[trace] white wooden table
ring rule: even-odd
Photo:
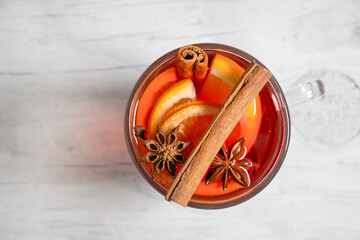
[[[214,1],[66,0],[62,1],[20,0],[0,0],[0,240],[25,239],[72,239],[286,239],[360,239],[360,136],[341,146],[310,145],[293,130],[289,152],[282,168],[270,185],[254,198],[245,203],[228,209],[208,211],[182,207],[174,203],[169,203],[145,182],[133,164],[127,152],[124,138],[123,121],[125,105],[130,92],[137,79],[150,63],[168,51],[187,44],[202,42],[217,42],[243,49],[261,60],[273,73],[284,88],[305,71],[317,68],[329,68],[346,73],[360,84],[360,1],[325,1],[299,0],[293,1]]]

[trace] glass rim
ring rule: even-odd
[[[283,130],[280,149],[272,165],[264,177],[256,186],[253,186],[251,191],[243,196],[236,198],[232,198],[229,200],[221,200],[214,202],[208,202],[197,200],[190,200],[188,206],[191,207],[203,209],[217,209],[230,207],[239,204],[248,200],[256,195],[266,187],[273,179],[281,167],[286,155],[289,146],[291,133],[289,109],[283,91],[273,75],[269,81],[270,83],[277,93],[280,100],[283,115],[282,120]],[[130,112],[135,100],[135,97],[141,85],[154,70],[161,64],[176,56],[179,49],[179,47],[161,56],[148,67],[139,78],[135,84],[130,95],[126,108],[124,119],[124,125],[125,139],[129,153],[135,165],[141,174],[151,186],[164,196],[166,195],[166,191],[153,180],[142,166],[138,162],[137,155],[133,146],[133,142],[131,138],[132,133],[130,124],[132,116],[130,116]],[[261,66],[267,69],[266,66],[254,57],[247,53],[239,49],[226,45],[215,43],[199,43],[190,45],[195,45],[205,50],[217,50],[229,53],[230,54],[239,56],[247,61],[251,62],[254,60]]]

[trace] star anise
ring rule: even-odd
[[[245,138],[241,138],[241,139],[234,143],[231,148],[229,155],[226,148],[223,144],[223,146],[211,164],[211,167],[215,167],[209,170],[206,176],[206,184],[212,183],[218,179],[222,178],[223,186],[223,190],[226,190],[229,182],[230,182],[230,177],[242,186],[247,187],[250,185],[250,177],[248,171],[249,168],[255,168],[257,164],[252,163],[252,161],[248,159],[244,158],[245,147],[244,146]]]
[[[176,173],[176,167],[178,163],[184,163],[186,159],[181,152],[193,143],[191,142],[183,142],[178,140],[179,129],[177,128],[174,129],[166,136],[159,126],[154,140],[147,140],[144,138],[139,138],[144,145],[149,151],[145,156],[140,159],[140,161],[145,161],[154,164],[154,177],[155,177],[166,168],[169,173],[174,176]]]

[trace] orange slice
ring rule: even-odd
[[[211,63],[210,70],[207,78],[205,81],[200,93],[202,97],[213,104],[222,105],[225,101],[233,88],[242,75],[246,71],[241,66],[234,61],[229,58],[217,53]]]
[[[204,104],[206,103],[203,101],[198,101],[191,99],[182,99],[184,100],[180,100],[179,102],[166,112],[163,119],[167,119],[168,118],[176,112],[185,107],[187,107],[191,105]]]
[[[246,112],[240,120],[240,134],[243,134],[246,138],[245,144],[244,145],[249,151],[251,147],[252,147],[256,140],[260,128],[262,117],[262,110],[260,97],[258,94],[253,101],[253,103],[248,107]],[[238,140],[237,138],[236,141]]]
[[[231,59],[220,54],[216,54],[211,64],[209,73],[199,94],[201,99],[212,104],[221,105],[224,103],[235,85],[245,71],[241,66]],[[262,111],[260,98],[258,94],[252,104],[248,108],[246,112],[240,121],[239,135],[236,137],[246,137],[245,146],[249,150],[256,140],[260,127],[262,116]],[[234,138],[234,142],[238,140]]]
[[[194,103],[189,105],[177,111],[164,121],[165,122],[161,125],[161,129],[167,134],[176,127],[181,125],[181,123],[188,119],[207,115],[215,115],[219,112],[220,108],[216,106],[208,105],[200,102],[196,102]],[[190,126],[192,124],[185,124]]]
[[[183,99],[195,99],[196,96],[195,89],[192,79],[184,79],[174,84],[170,87],[160,96],[155,104],[149,119],[149,123],[148,125],[150,138],[153,138],[155,134],[158,127],[162,121],[167,111],[171,108],[178,102]]]
[[[153,79],[144,91],[140,99],[138,106],[136,120],[136,125],[141,125],[147,128],[148,120],[151,113],[149,110],[154,106],[156,102],[159,95],[160,95],[168,88],[178,80],[176,69],[175,67],[171,67],[158,75]]]

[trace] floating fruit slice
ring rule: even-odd
[[[183,108],[193,105],[205,105],[207,104],[203,101],[199,101],[195,100],[195,101],[191,99],[184,99],[182,100],[181,100],[171,108],[167,111],[163,118],[165,120],[167,119],[176,112]],[[161,122],[160,126],[162,124]]]
[[[148,122],[149,117],[151,112],[148,111],[148,109],[151,109],[155,104],[158,96],[160,95],[168,88],[178,80],[176,69],[175,67],[171,67],[158,75],[152,80],[143,93],[138,105],[136,120],[136,125],[140,125],[146,127]]]
[[[196,96],[195,89],[192,79],[184,79],[174,84],[165,91],[158,99],[153,109],[149,119],[149,134],[152,139],[156,132],[157,128],[161,123],[166,112],[178,102],[183,99],[195,99]]]
[[[262,110],[260,97],[258,94],[253,101],[253,103],[247,108],[246,112],[240,120],[240,127],[241,129],[240,134],[244,134],[246,138],[245,144],[244,145],[249,151],[255,142],[260,128],[262,117]]]
[[[221,105],[224,103],[232,89],[245,71],[241,66],[234,61],[229,58],[217,53],[211,63],[210,70],[207,79],[206,79],[202,88],[200,94],[205,100],[214,104]]]
[[[186,120],[190,118],[191,118],[208,115],[215,115],[219,112],[220,108],[216,106],[209,105],[199,102],[201,103],[198,102],[191,104],[177,111],[164,121],[164,122],[161,126],[161,128],[164,132],[166,134]]]
[[[220,54],[216,54],[211,64],[209,73],[199,94],[201,99],[216,105],[222,105],[226,100],[235,85],[245,71],[241,66],[231,59]],[[262,115],[261,103],[259,95],[257,95],[252,104],[248,108],[246,112],[240,121],[240,128],[237,129],[239,135],[233,134],[237,137],[246,137],[245,146],[248,150],[251,148],[255,141],[260,127]],[[228,138],[227,142],[231,143]],[[234,142],[238,140],[234,138]]]

